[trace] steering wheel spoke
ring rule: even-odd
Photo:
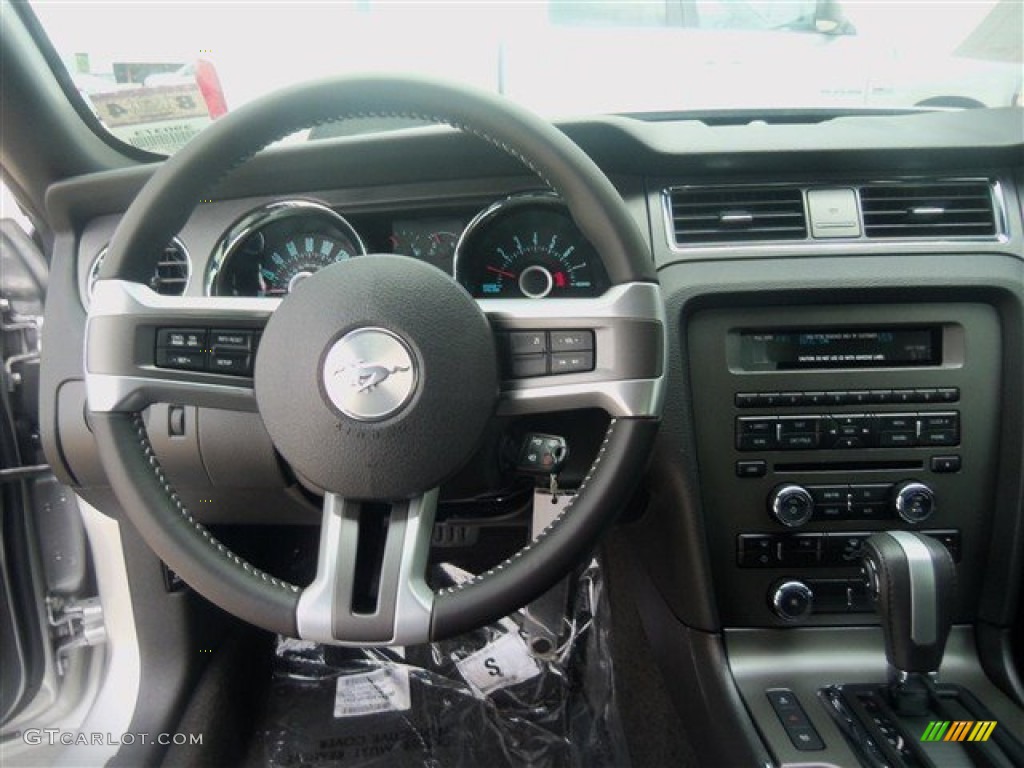
[[[517,415],[599,407],[614,417],[651,417],[660,413],[663,398],[664,312],[657,284],[629,283],[616,286],[600,297],[589,299],[491,299],[478,302],[497,333],[502,357],[503,378],[498,408],[499,415]]]
[[[259,336],[271,314],[280,303],[279,299],[223,297],[171,297],[158,294],[145,285],[122,280],[100,280],[95,286],[86,335],[86,384],[90,410],[97,412],[137,411],[157,401],[255,412],[256,403],[253,391],[252,368]]]
[[[316,578],[300,595],[297,613],[298,630],[300,638],[335,644],[366,645],[400,645],[421,643],[429,640],[434,595],[426,583],[425,576],[438,494],[436,489],[409,500],[388,503],[389,512],[385,513],[381,504],[356,501],[331,493],[325,494]]]

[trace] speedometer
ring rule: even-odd
[[[476,298],[512,298],[581,297],[599,295],[607,286],[607,277],[597,252],[581,233],[562,202],[555,195],[538,193],[513,196],[497,203],[479,214],[467,227],[456,249],[455,277]]]
[[[271,204],[248,214],[223,237],[212,260],[207,276],[207,291],[209,295],[271,297],[282,296],[292,291],[307,277],[328,265],[367,253],[362,240],[347,220],[326,206],[307,201],[284,201]]]

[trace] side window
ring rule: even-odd
[[[776,0],[772,2],[756,2],[752,0],[695,0],[699,27],[705,29],[752,30],[814,30],[816,3],[812,0]]]

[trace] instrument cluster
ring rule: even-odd
[[[595,247],[584,238],[561,200],[552,193],[525,193],[504,198],[481,211],[452,211],[390,216],[360,214],[348,218],[322,203],[305,200],[278,201],[248,212],[220,238],[206,272],[205,291],[212,296],[280,297],[286,295],[315,271],[350,258],[372,257],[373,253],[393,253],[425,261],[452,275],[473,297],[543,299],[549,297],[587,297],[599,295],[608,287],[608,280]]]

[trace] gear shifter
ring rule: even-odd
[[[866,540],[863,550],[864,570],[877,601],[883,632],[887,659],[892,669],[889,691],[891,701],[897,713],[909,715],[924,714],[927,710],[928,696],[923,677],[937,671],[941,663],[952,620],[952,595],[955,584],[955,568],[951,555],[941,543],[927,536],[907,531],[890,531],[873,534]]]

